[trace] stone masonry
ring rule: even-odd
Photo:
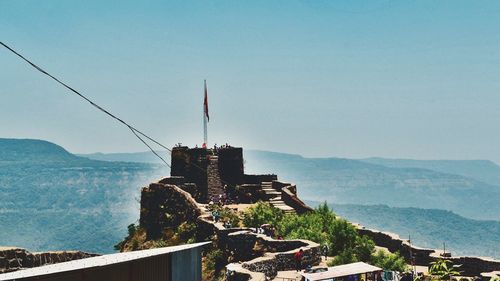
[[[209,156],[208,158],[207,177],[207,185],[208,191],[207,193],[209,198],[211,198],[215,196],[217,196],[224,193],[223,184],[220,177],[218,156]]]

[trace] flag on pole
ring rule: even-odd
[[[202,146],[202,148],[206,148],[207,146],[208,137],[207,136],[207,122],[209,121],[208,102],[208,96],[207,89],[206,80],[204,80],[204,94],[203,113],[203,118],[204,136],[204,140]]]
[[[209,117],[208,104],[208,97],[206,81],[205,79],[204,88],[204,112],[207,119],[207,121],[209,121]]]

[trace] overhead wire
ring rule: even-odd
[[[15,50],[4,43],[0,41],[0,45],[1,45],[14,54],[26,62],[34,68],[52,79],[72,92],[91,104],[93,106],[104,113],[121,123],[131,130],[134,135],[157,157],[166,165],[170,168],[171,167],[164,158],[159,155],[143,138],[143,137],[154,143],[159,146],[165,149],[171,153],[172,151],[167,147],[154,139],[123,120],[97,104],[87,97],[49,73],[25,57]]]
[[[20,58],[37,70],[55,81],[66,88],[86,101],[96,108],[119,122],[128,128],[150,151],[166,165],[171,169],[171,165],[152,148],[143,138],[143,137],[157,145],[167,150],[171,155],[172,150],[167,147],[148,135],[144,133],[107,110],[97,104],[93,101],[70,86],[49,73],[22,55],[18,52],[1,41],[0,40],[0,45],[1,45]],[[194,163],[192,165],[206,173],[208,176],[208,171],[205,169]],[[228,184],[225,180],[220,179],[223,184]]]

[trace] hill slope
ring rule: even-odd
[[[429,169],[440,172],[460,175],[466,177],[473,178],[489,184],[500,186],[500,167],[491,161],[485,160],[423,160],[401,159],[373,158],[368,158],[364,159],[360,159],[360,161],[373,164],[381,165],[394,168],[418,168]]]
[[[475,179],[453,174],[434,171],[430,169],[412,168],[396,168],[373,164],[357,160],[337,158],[305,158],[297,155],[260,151],[245,151],[245,168],[252,173],[276,173],[283,179],[297,183],[300,196],[306,199],[320,201],[324,200],[341,204],[385,204],[396,207],[412,207],[450,210],[466,217],[477,219],[487,219],[500,220],[500,204],[496,204],[500,196],[500,187],[484,183]]]
[[[78,154],[78,156],[85,157],[91,159],[104,161],[121,162],[132,162],[143,163],[162,164],[163,162],[151,152],[149,151],[147,152],[125,153],[102,153],[82,154]],[[155,151],[166,160],[170,159],[170,154],[166,151]]]
[[[494,217],[499,214],[497,204],[482,204],[477,202],[495,202],[498,198],[498,187],[461,175],[440,172],[431,169],[390,167],[357,160],[333,158],[313,159],[290,154],[245,150],[245,166],[247,173],[277,173],[281,179],[297,183],[300,195],[305,198],[338,203],[386,204],[390,206],[430,208],[443,207],[479,217]],[[453,252],[458,254],[487,255],[499,258],[497,241],[500,234],[497,222],[487,222],[468,219],[447,211],[410,208],[398,208],[383,206],[335,205],[333,207],[335,211],[349,219],[377,229],[395,232],[406,238],[409,232],[418,246],[440,248],[443,241],[447,241]],[[149,153],[123,153],[121,154],[104,154],[89,156],[113,161],[122,160],[133,160],[143,162],[151,161]],[[92,225],[92,221],[86,223]]]
[[[125,235],[125,226],[137,220],[137,215],[139,187],[159,177],[162,172],[166,174],[166,169],[153,164],[98,161],[72,155],[61,147],[45,141],[31,140],[0,139],[0,203],[0,245],[12,245],[27,248],[33,251],[71,249],[104,253],[113,251],[113,245]]]
[[[357,222],[369,228],[396,233],[397,233],[403,238],[407,238],[410,234],[414,244],[423,247],[438,249],[442,249],[444,241],[453,255],[462,255],[489,256],[500,260],[500,222],[496,221],[481,221],[468,219],[448,211],[432,209],[404,208],[399,208],[389,207],[385,205],[371,205],[367,206],[359,205],[350,205],[328,204],[336,213],[352,222]]]

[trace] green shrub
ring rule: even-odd
[[[223,270],[222,270],[224,266],[225,262],[224,257],[224,253],[220,249],[216,249],[212,248],[205,252],[202,275],[203,275],[203,280],[218,280],[221,276],[224,277]]]
[[[273,207],[267,202],[259,202],[246,210],[243,215],[243,224],[248,227],[258,227],[264,224],[269,224],[276,225],[280,221],[281,221],[284,215],[283,211]]]
[[[275,208],[266,202],[260,202],[255,205],[247,209],[244,214],[243,223],[249,227],[257,227],[263,224],[269,223],[275,226],[278,234],[287,239],[304,239],[313,241],[322,245],[328,245],[328,254],[336,257],[328,263],[331,265],[337,265],[361,261],[372,263],[385,269],[391,270],[404,271],[406,265],[404,260],[397,252],[396,254],[386,253],[382,251],[375,252],[375,243],[367,236],[360,236],[354,226],[347,221],[336,216],[326,203],[319,205],[314,211],[299,215],[289,214],[285,215],[282,211]]]
[[[406,271],[407,267],[408,267],[403,257],[398,252],[394,253],[388,253],[383,250],[379,250],[373,254],[370,262],[374,265],[384,269],[385,270],[397,271],[402,272]]]
[[[375,243],[369,237],[365,236],[358,236],[355,243],[354,252],[355,255],[359,261],[368,262],[372,261],[372,255],[375,251]]]
[[[226,207],[220,206],[218,204],[214,204],[209,206],[208,210],[211,212],[216,211],[218,212],[220,217],[220,221],[229,221],[233,227],[239,227],[241,219],[237,212],[231,209]]]
[[[332,260],[328,261],[327,264],[329,266],[333,266],[351,263],[357,262],[358,260],[355,254],[354,253],[353,249],[345,249],[340,253]]]

